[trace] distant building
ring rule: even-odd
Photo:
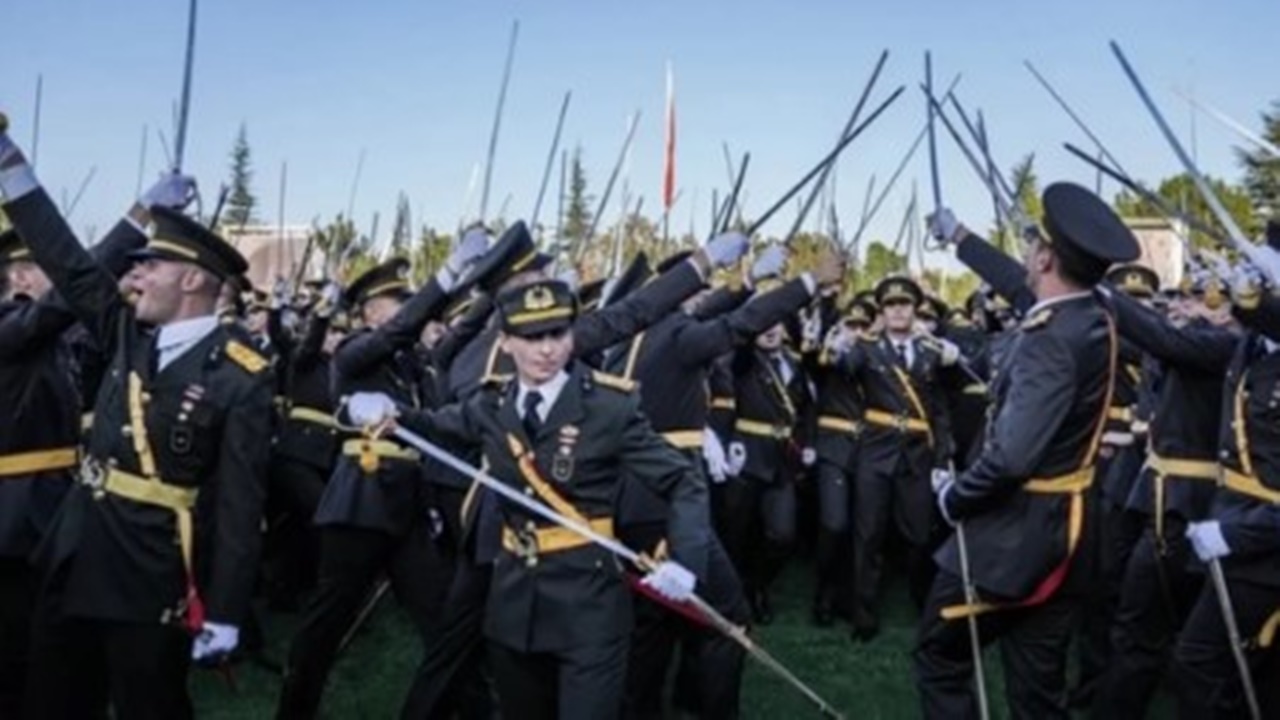
[[[303,225],[283,226],[252,225],[241,228],[223,228],[224,237],[243,254],[249,264],[248,277],[255,287],[270,289],[278,276],[291,280],[298,275],[299,267],[306,253],[307,240],[312,231],[311,227]],[[302,279],[318,277],[323,274],[322,261],[318,249],[313,249],[308,268],[301,275]]]
[[[1182,281],[1187,254],[1180,237],[1188,237],[1188,231],[1184,223],[1178,222],[1171,222],[1163,218],[1125,218],[1124,222],[1133,232],[1141,247],[1141,262],[1154,270],[1159,277],[1162,287],[1175,287]]]

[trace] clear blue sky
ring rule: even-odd
[[[838,205],[844,226],[855,224],[869,176],[885,180],[924,120],[924,103],[917,89],[924,49],[932,49],[938,83],[962,71],[961,99],[986,113],[996,157],[1005,167],[1034,150],[1041,179],[1071,179],[1092,185],[1094,175],[1060,149],[1062,140],[1088,144],[1020,65],[1025,57],[1035,62],[1135,174],[1152,181],[1179,169],[1106,47],[1109,38],[1118,40],[1185,140],[1191,136],[1191,113],[1171,88],[1193,88],[1198,98],[1251,125],[1280,90],[1274,79],[1280,7],[1274,0],[1159,0],[1055,2],[762,2],[427,0],[203,0],[187,161],[211,201],[227,172],[229,150],[240,122],[248,123],[262,216],[275,222],[281,162],[288,160],[287,220],[300,224],[344,210],[360,150],[368,150],[355,215],[364,227],[379,210],[386,233],[398,191],[410,194],[417,221],[451,229],[463,214],[469,178],[484,158],[510,24],[522,27],[495,171],[491,213],[511,194],[509,217],[530,213],[562,94],[574,91],[564,141],[582,145],[593,191],[601,191],[632,110],[644,111],[630,166],[630,184],[652,216],[659,204],[665,61],[675,63],[679,117],[678,185],[683,191],[672,227],[687,230],[695,195],[699,233],[707,229],[711,191],[728,185],[720,144],[753,154],[745,191],[747,215],[759,211],[828,150],[882,47],[892,51],[877,97],[904,83],[909,91],[846,155],[838,174]],[[73,219],[75,227],[105,229],[132,198],[144,123],[151,127],[147,181],[165,164],[154,128],[171,133],[172,108],[179,91],[187,1],[4,0],[5,53],[0,68],[0,106],[13,117],[15,138],[29,146],[37,74],[45,78],[39,174],[54,194],[72,193],[92,166],[98,171]],[[991,204],[948,139],[941,157],[945,198],[970,225],[987,226]],[[1196,121],[1198,160],[1210,174],[1239,177],[1231,148],[1238,141],[1206,116]],[[928,168],[922,151],[873,226],[873,235],[894,236],[914,178],[927,196]],[[794,216],[788,211],[767,230],[782,232]]]

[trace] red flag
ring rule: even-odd
[[[674,201],[675,189],[675,159],[676,137],[674,83],[672,67],[668,62],[667,69],[666,107],[665,128],[664,161],[662,196],[664,210],[669,212]]]

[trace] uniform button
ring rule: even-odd
[[[133,432],[131,427],[127,425],[121,427],[122,436],[127,437],[132,437]]]
[[[532,521],[526,521],[525,526],[526,531],[532,532],[536,530],[536,524]]]
[[[1226,460],[1229,459],[1230,455],[1229,451],[1225,450],[1221,450],[1219,455],[1222,460]]]
[[[526,487],[524,491],[525,496],[532,496],[534,495],[534,491],[530,488]]]

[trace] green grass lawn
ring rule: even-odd
[[[775,602],[778,620],[757,632],[757,641],[851,720],[893,720],[919,717],[909,653],[914,641],[915,614],[903,586],[890,586],[884,604],[883,631],[871,645],[853,644],[843,623],[828,629],[814,628],[809,621],[810,575],[808,567],[800,564],[782,578]],[[392,599],[386,601],[358,636],[332,673],[324,705],[324,717],[333,720],[398,718],[399,706],[405,695],[419,654],[415,635]],[[234,693],[217,674],[199,671],[192,674],[198,717],[219,720],[271,718],[280,679],[255,666],[238,667]],[[802,696],[749,660],[742,696],[744,718],[804,718],[818,715]],[[297,623],[296,616],[271,617],[269,657],[283,660],[289,639]],[[1005,717],[997,651],[986,653],[993,717]],[[1169,709],[1161,705],[1152,717],[1171,717]]]

